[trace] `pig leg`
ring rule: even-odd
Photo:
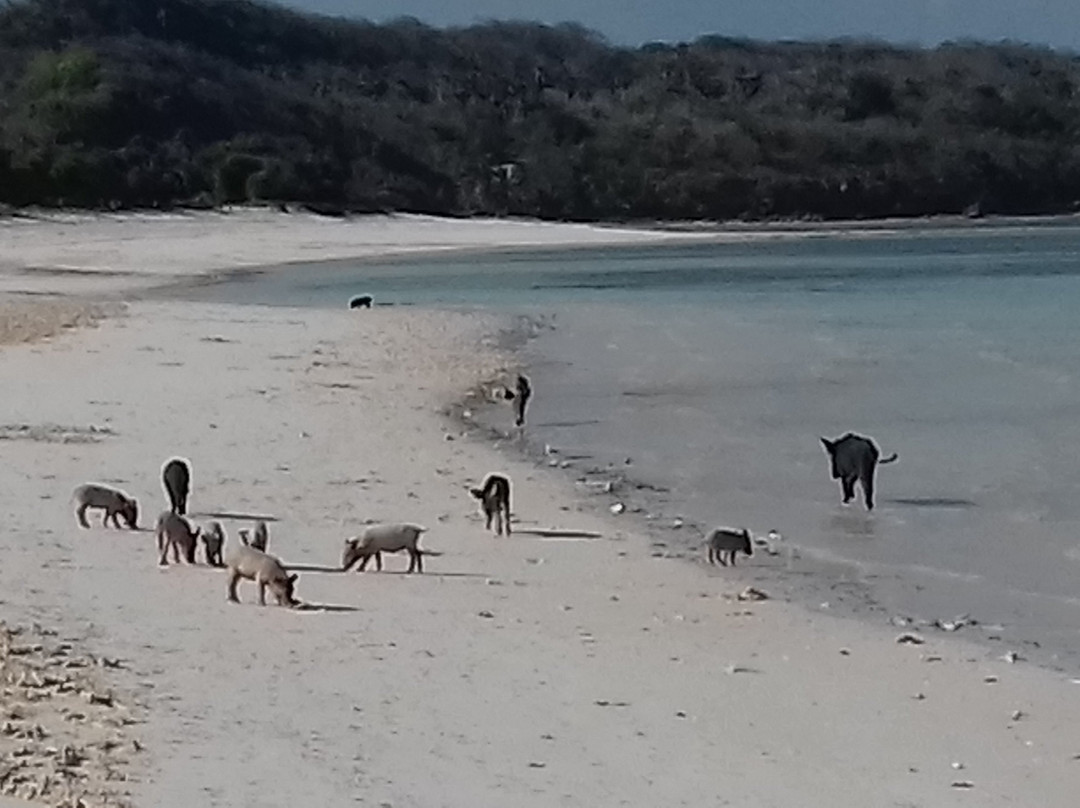
[[[230,577],[228,583],[228,600],[235,603],[239,603],[240,602],[237,595],[237,586],[241,576],[235,571],[231,571]]]

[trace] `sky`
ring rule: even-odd
[[[636,46],[649,41],[687,42],[707,33],[767,40],[790,39],[825,39],[866,36],[901,44],[935,45],[943,41],[963,39],[997,42],[1004,39],[1080,52],[1080,0],[272,0],[278,4],[319,13],[381,22],[408,15],[436,27],[470,24],[491,19],[540,21],[544,23],[575,22],[600,33],[612,44]]]

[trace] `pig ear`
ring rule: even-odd
[[[295,583],[298,577],[299,576],[295,573],[289,576],[288,577],[288,581],[291,583]]]

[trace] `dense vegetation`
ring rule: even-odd
[[[1080,198],[1080,61],[1068,55],[1016,46],[949,45],[926,51],[863,43],[768,44],[708,36],[688,45],[617,49],[580,27],[495,22],[465,29],[435,30],[410,19],[384,25],[308,16],[244,0],[0,0],[0,203],[101,207],[298,201],[332,208],[597,219],[661,218],[868,217],[949,212],[1039,213],[1073,210]]]

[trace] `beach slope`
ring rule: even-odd
[[[777,598],[745,602],[737,597],[774,560],[759,553],[736,569],[714,569],[656,552],[630,522],[596,512],[561,475],[498,451],[490,438],[470,437],[442,413],[466,389],[513,367],[486,339],[506,325],[498,316],[391,309],[351,312],[137,301],[88,327],[0,349],[5,392],[0,423],[5,520],[0,539],[4,619],[46,622],[101,657],[125,660],[112,684],[141,710],[136,730],[144,751],[123,769],[134,805],[154,806],[392,805],[397,806],[705,805],[1072,806],[1080,770],[1080,684],[942,634],[897,642],[906,630],[806,611]],[[271,551],[297,572],[301,609],[257,606],[253,584],[240,584],[240,606],[226,601],[226,573],[203,565],[159,567],[150,525],[165,503],[159,468],[174,454],[192,461],[194,521],[221,520],[231,541],[258,516],[268,518]],[[338,572],[342,543],[370,520],[424,524],[425,573],[405,576],[406,556],[385,555],[383,572]],[[139,498],[141,531],[78,527],[69,500],[75,485],[91,480],[117,485]],[[514,479],[515,534],[509,539],[487,533],[467,488],[492,470]],[[185,259],[188,272],[219,270],[219,251],[195,241]],[[245,245],[222,231],[206,244],[226,243],[240,256]],[[11,250],[4,259],[16,264],[34,257]]]

